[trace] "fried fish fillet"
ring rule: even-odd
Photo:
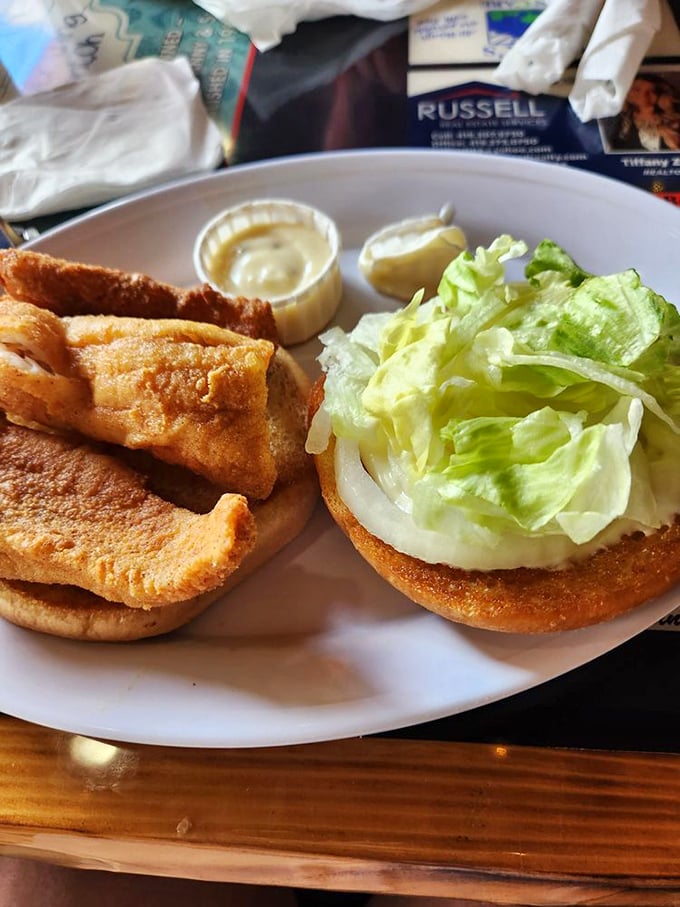
[[[77,431],[90,438],[148,452],[165,461],[186,467],[228,490],[237,490],[250,498],[264,498],[271,492],[278,473],[270,443],[270,424],[267,412],[267,373],[275,347],[270,341],[252,339],[212,325],[171,319],[144,319],[108,316],[78,316],[62,318],[45,309],[6,297],[0,299],[0,408],[22,423],[36,424],[63,431]]]
[[[271,306],[262,300],[225,297],[206,284],[188,289],[181,289],[155,280],[143,274],[131,274],[113,269],[73,262],[26,250],[0,250],[0,282],[11,297],[52,311],[59,315],[108,315],[160,319],[178,319],[203,322],[227,328],[248,336],[277,342],[278,338]]]
[[[318,485],[315,472],[306,471],[291,485],[277,485],[271,496],[251,508],[258,528],[255,546],[223,584],[212,590],[185,600],[147,609],[131,608],[75,586],[28,582],[19,580],[0,579],[0,616],[20,626],[62,637],[80,640],[122,642],[162,635],[183,626],[265,564],[303,529],[318,499]],[[193,505],[196,500],[188,493],[191,488],[179,485],[174,488]]]
[[[244,496],[224,493],[208,513],[200,515],[176,506],[148,491],[141,476],[114,458],[98,452],[86,443],[12,424],[0,418],[0,575],[6,580],[75,585],[110,600],[135,608],[152,608],[187,600],[222,586],[255,544],[257,526]]]

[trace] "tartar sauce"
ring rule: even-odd
[[[331,249],[326,239],[319,232],[304,224],[290,223],[272,223],[255,225],[229,238],[217,251],[211,264],[214,281],[224,292],[252,297],[257,296],[268,299],[291,295],[312,283],[318,278],[331,259]]]
[[[266,198],[243,202],[221,211],[202,228],[194,243],[194,266],[199,279],[225,295],[261,299],[270,303],[281,343],[285,346],[303,342],[316,334],[330,322],[340,304],[342,293],[342,277],[339,260],[341,241],[337,226],[330,217],[314,207],[287,199]]]

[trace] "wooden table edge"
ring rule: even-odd
[[[94,741],[5,717],[0,718],[0,852],[86,868],[296,887],[443,896],[521,904],[677,904],[680,891],[680,756],[674,754],[615,752],[381,738],[363,738],[301,746],[246,750],[189,750]]]

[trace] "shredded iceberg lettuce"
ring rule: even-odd
[[[368,528],[389,543],[422,559],[476,569],[558,565],[634,530],[653,531],[680,513],[680,317],[675,307],[643,284],[634,269],[607,276],[590,275],[549,239],[539,244],[525,269],[526,281],[507,281],[504,263],[526,255],[526,244],[504,234],[488,247],[462,253],[447,266],[435,297],[423,302],[420,294],[396,314],[366,315],[349,334],[336,327],[321,336],[324,348],[319,360],[325,373],[324,402],[307,444],[314,452],[324,449],[329,429],[346,446],[355,444],[364,469],[380,490],[380,516]],[[400,532],[389,527],[404,518]]]

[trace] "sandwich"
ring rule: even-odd
[[[318,499],[318,481],[310,456],[304,451],[309,385],[305,374],[278,342],[270,305],[257,300],[227,299],[206,286],[182,290],[144,276],[60,260],[40,253],[11,250],[0,253],[0,281],[7,294],[0,299],[0,616],[25,627],[73,639],[127,641],[169,632],[188,622],[269,559],[303,529]]]
[[[501,235],[488,247],[462,253],[445,268],[435,297],[424,301],[420,293],[401,311],[365,315],[349,334],[336,327],[322,335],[322,376],[311,390],[308,450],[314,455],[324,500],[337,523],[376,571],[413,601],[450,620],[485,629],[529,633],[574,629],[608,620],[668,590],[680,577],[680,320],[676,308],[644,284],[634,269],[606,276],[589,274],[552,240],[539,243],[519,280],[508,280],[505,264],[526,257],[526,243]]]

